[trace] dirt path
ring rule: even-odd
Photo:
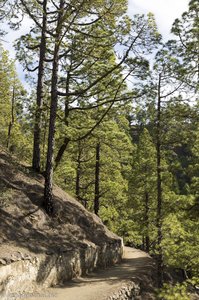
[[[50,288],[46,290],[27,298],[23,296],[23,299],[30,300],[48,299],[57,300],[101,300],[105,299],[110,295],[114,293],[133,277],[137,279],[152,272],[153,268],[153,261],[148,254],[140,250],[132,248],[125,247],[124,252],[124,258],[122,264],[109,268],[105,270],[100,270],[90,274],[87,277],[76,279],[66,284],[65,286],[56,288]]]

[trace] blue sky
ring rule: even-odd
[[[175,19],[180,17],[182,13],[188,9],[189,0],[128,0],[129,7],[128,12],[130,16],[134,14],[140,13],[141,14],[150,12],[154,13],[158,28],[160,32],[165,40],[171,38],[170,30],[173,22]],[[12,45],[14,40],[19,37],[19,36],[28,32],[31,23],[27,18],[24,20],[24,24],[19,31],[9,31],[7,35],[5,36],[3,46],[10,52],[10,56],[14,58],[15,53]],[[23,70],[20,65],[16,62],[17,69],[20,79],[24,82]]]

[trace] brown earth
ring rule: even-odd
[[[97,245],[107,241],[114,241],[120,238],[108,230],[97,216],[89,212],[77,201],[55,185],[54,188],[55,214],[53,218],[49,218],[42,207],[44,177],[42,175],[38,175],[32,172],[28,166],[22,165],[15,159],[6,152],[0,148],[0,258],[8,256],[13,252],[19,251],[24,252],[30,252],[34,254],[51,253],[62,250],[71,250],[80,247],[84,247],[84,242]]]

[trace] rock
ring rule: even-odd
[[[16,260],[16,258],[15,257],[11,257],[10,260],[11,262],[15,262]]]
[[[11,262],[12,262],[10,258],[5,258],[6,264],[11,264]]]
[[[80,217],[78,221],[79,225],[81,226],[81,225],[86,227],[90,227],[91,225],[89,221],[90,220],[88,220],[84,217]]]
[[[48,255],[53,255],[55,253],[52,251],[46,251],[45,253]]]
[[[7,264],[6,260],[5,260],[1,258],[0,260],[0,264],[5,265]]]
[[[26,254],[24,256],[24,260],[31,260],[32,259],[30,255]]]

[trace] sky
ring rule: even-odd
[[[188,9],[189,0],[128,0],[128,14],[131,16],[138,13],[142,14],[146,14],[151,11],[155,16],[159,31],[162,35],[165,41],[172,37],[170,31],[172,24],[176,18],[180,18],[182,13]],[[3,45],[5,49],[9,50],[11,58],[14,58],[15,53],[12,45],[14,40],[23,34],[27,32],[30,26],[31,22],[25,18],[24,25],[18,32],[14,31],[9,31],[7,35],[5,36]],[[22,68],[18,62],[16,63],[17,70],[20,78],[24,83],[24,77]],[[6,26],[7,32],[8,30]]]
[[[129,15],[132,15],[138,13],[142,13],[147,14],[148,12],[152,12],[155,16],[159,31],[162,35],[165,40],[167,40],[171,38],[170,30],[172,25],[172,24],[176,18],[180,18],[183,12],[188,10],[188,8],[189,0],[130,0],[128,1],[129,5]]]
[[[9,29],[7,25],[2,26],[2,29],[6,31],[7,33],[3,38],[2,44],[3,44],[4,49],[8,50],[11,58],[15,59],[15,51],[13,46],[14,40],[18,38],[22,35],[28,33],[29,30],[31,25],[31,21],[27,18],[25,16],[24,21],[24,25],[18,31],[10,30]],[[29,86],[25,81],[25,75],[22,67],[18,61],[16,60],[15,64],[19,79],[23,82],[24,87],[28,90]],[[1,27],[1,23],[0,25]]]

